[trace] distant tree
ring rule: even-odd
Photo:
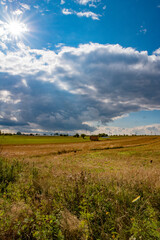
[[[56,136],[57,136],[60,134],[58,133],[53,134]]]
[[[100,133],[99,136],[100,137],[108,137],[108,134],[104,133]]]
[[[20,131],[19,132],[18,130],[17,135],[22,135]]]
[[[81,137],[84,139],[86,135],[85,134],[81,134]]]
[[[77,133],[73,136],[79,138],[79,134]]]

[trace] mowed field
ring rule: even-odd
[[[78,138],[70,136],[36,136],[18,135],[10,135],[12,136],[6,135],[0,135],[0,144],[3,145],[14,145],[19,144],[17,145],[36,144],[40,144],[65,143],[69,143],[80,142],[89,141],[89,137],[85,137],[85,139],[84,139],[80,137]]]
[[[68,137],[45,137],[1,136],[1,175],[0,216],[2,217],[0,221],[0,239],[93,239],[120,239],[125,240],[132,239],[160,239],[160,136],[136,136],[112,137],[91,143],[88,137],[87,139]]]

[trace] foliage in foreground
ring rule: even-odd
[[[0,159],[0,239],[34,239],[42,240],[49,239],[83,240],[124,239],[122,240],[135,239],[156,240],[160,239],[160,209],[159,205],[160,199],[160,191],[156,189],[153,193],[150,188],[146,185],[138,183],[132,184],[121,182],[117,182],[113,179],[109,181],[105,181],[101,182],[90,174],[85,172],[75,175],[66,176],[61,182],[57,188],[54,182],[57,178],[50,175],[43,179],[43,173],[34,166],[27,164],[23,164],[16,161],[10,162]]]

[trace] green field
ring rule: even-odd
[[[19,135],[21,136],[15,135],[9,136],[1,135],[0,138],[0,144],[4,145],[5,144],[44,144],[61,143],[70,143],[79,142],[90,141],[89,138],[90,137],[85,137],[84,139],[81,137],[78,138],[70,136],[69,137],[59,136],[27,136]]]
[[[33,144],[44,144],[61,143],[78,143],[90,141],[90,140],[89,136],[85,136],[84,140],[82,137],[81,137],[65,136],[36,136],[14,135],[0,135],[0,143],[1,145],[5,145],[7,144],[11,145],[16,144],[14,145]],[[114,140],[115,139],[119,139],[122,137],[118,137],[102,138],[100,136],[99,140],[102,141],[110,139]]]
[[[24,145],[24,137],[22,136],[13,138],[6,136],[6,143],[1,147],[0,170],[0,240],[53,240],[133,240],[160,240],[160,136],[140,136],[111,138],[104,141],[93,142],[81,139],[69,137],[70,142],[58,143],[59,137],[39,137],[40,144]],[[56,140],[54,144],[43,144],[42,139],[48,141],[49,139]],[[22,143],[19,145],[13,141],[16,138]],[[35,137],[27,137],[29,142]],[[7,142],[12,141],[10,145]],[[78,143],[77,140],[82,141]]]

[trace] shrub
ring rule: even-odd
[[[21,170],[21,165],[18,161],[14,161],[10,163],[8,161],[1,158],[0,159],[0,191],[3,192],[4,192],[7,187],[11,181],[11,183],[12,183],[16,181],[18,177],[18,174]]]

